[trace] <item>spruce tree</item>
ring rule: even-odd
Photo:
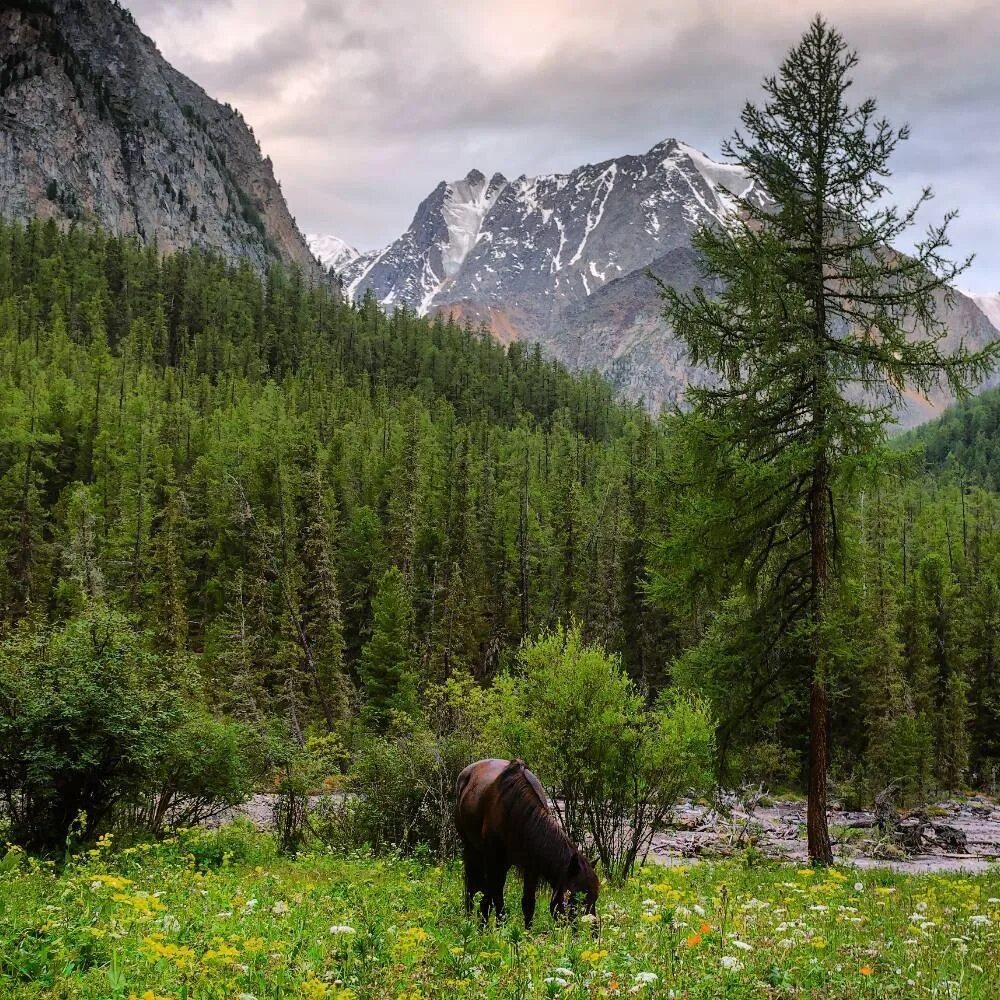
[[[412,712],[416,705],[414,616],[411,598],[403,573],[394,565],[382,577],[372,603],[372,617],[371,634],[362,651],[359,669],[366,703],[364,713],[367,720],[374,728],[385,730],[393,711]]]
[[[792,680],[809,700],[808,849],[815,862],[833,862],[826,816],[828,753],[828,680],[838,653],[836,592],[845,575],[837,530],[857,466],[882,441],[891,410],[908,387],[924,394],[943,384],[957,394],[992,368],[997,351],[972,352],[962,345],[946,353],[937,306],[964,265],[947,261],[949,214],[906,254],[895,250],[930,191],[906,212],[885,204],[890,157],[908,132],[879,117],[874,99],[849,104],[850,74],[858,61],[838,32],[817,16],[775,75],[764,80],[764,105],[746,104],[742,127],[724,147],[725,157],[743,169],[750,184],[741,194],[731,191],[738,211],[728,226],[700,230],[695,241],[717,296],[700,287],[687,295],[664,287],[665,315],[694,360],[717,374],[716,384],[688,390],[693,412],[687,422],[700,486],[677,538],[676,557],[689,560],[694,578],[715,566],[727,567],[730,584],[748,589],[769,637],[754,658],[760,672],[751,687],[751,699],[765,700],[777,683]],[[776,673],[766,652],[778,643],[792,650]]]

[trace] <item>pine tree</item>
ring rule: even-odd
[[[774,76],[764,80],[765,105],[747,104],[742,114],[744,130],[723,146],[726,157],[744,169],[752,185],[737,201],[740,214],[728,227],[703,229],[695,238],[708,276],[722,287],[715,299],[702,287],[687,295],[664,287],[665,315],[694,360],[719,374],[718,384],[688,391],[694,409],[688,424],[702,491],[700,509],[681,548],[700,547],[695,563],[701,569],[713,557],[756,596],[755,609],[769,621],[770,645],[781,642],[793,647],[791,678],[809,697],[808,847],[816,863],[833,862],[826,816],[828,755],[828,685],[837,643],[837,590],[844,573],[837,527],[853,489],[853,472],[882,439],[892,405],[908,385],[923,393],[943,382],[956,393],[991,369],[998,351],[944,353],[936,303],[963,267],[946,261],[948,216],[907,256],[893,250],[930,192],[907,212],[883,205],[891,154],[909,132],[878,117],[874,99],[851,107],[846,99],[857,57],[818,15]],[[768,675],[759,651],[762,674],[753,691],[758,699],[788,676]]]
[[[372,603],[372,617],[371,634],[362,651],[359,667],[365,701],[364,716],[374,728],[385,730],[394,711],[413,712],[416,706],[415,641],[412,600],[402,573],[395,565],[383,575]]]
[[[298,553],[302,569],[299,602],[303,634],[309,651],[310,665],[316,697],[328,727],[345,714],[348,706],[348,687],[344,670],[344,645],[343,626],[331,535],[332,518],[320,474],[314,468],[307,476]]]

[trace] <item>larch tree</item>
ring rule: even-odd
[[[716,373],[715,384],[688,390],[692,409],[685,422],[695,459],[689,464],[697,482],[677,523],[672,550],[690,565],[689,583],[720,570],[726,586],[747,591],[763,647],[750,656],[758,663],[745,710],[766,699],[775,685],[796,683],[809,704],[807,849],[817,863],[833,862],[826,817],[828,754],[828,681],[845,634],[837,619],[837,590],[844,576],[837,516],[851,500],[858,465],[879,446],[905,390],[927,393],[941,386],[959,394],[993,367],[997,350],[973,351],[962,343],[948,351],[938,310],[954,278],[968,265],[947,260],[949,214],[906,253],[897,250],[931,193],[929,189],[905,212],[887,203],[890,157],[909,131],[880,118],[873,98],[850,104],[851,73],[858,60],[839,33],[817,16],[774,77],[765,78],[763,105],[746,104],[740,129],[724,146],[724,153],[747,177],[747,189],[731,193],[736,209],[728,226],[702,229],[694,240],[714,295],[701,286],[686,295],[664,286],[665,316],[695,362]]]

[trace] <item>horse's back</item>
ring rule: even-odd
[[[511,767],[513,762],[503,759],[484,759],[469,765],[460,773],[456,783],[456,822],[460,833],[467,842],[477,842],[482,836],[484,819],[492,804],[497,800],[500,780]],[[518,760],[519,766],[543,809],[548,813],[548,797],[539,779]]]

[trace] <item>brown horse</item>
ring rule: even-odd
[[[516,866],[524,878],[522,909],[526,928],[531,926],[539,881],[552,887],[551,914],[575,916],[577,896],[582,897],[585,912],[594,915],[600,885],[590,862],[566,835],[550,813],[544,788],[522,761],[487,759],[471,764],[462,771],[457,780],[456,824],[463,844],[466,913],[471,914],[475,893],[483,892],[479,913],[485,923],[492,906],[499,922],[505,919],[504,888],[509,869]]]

